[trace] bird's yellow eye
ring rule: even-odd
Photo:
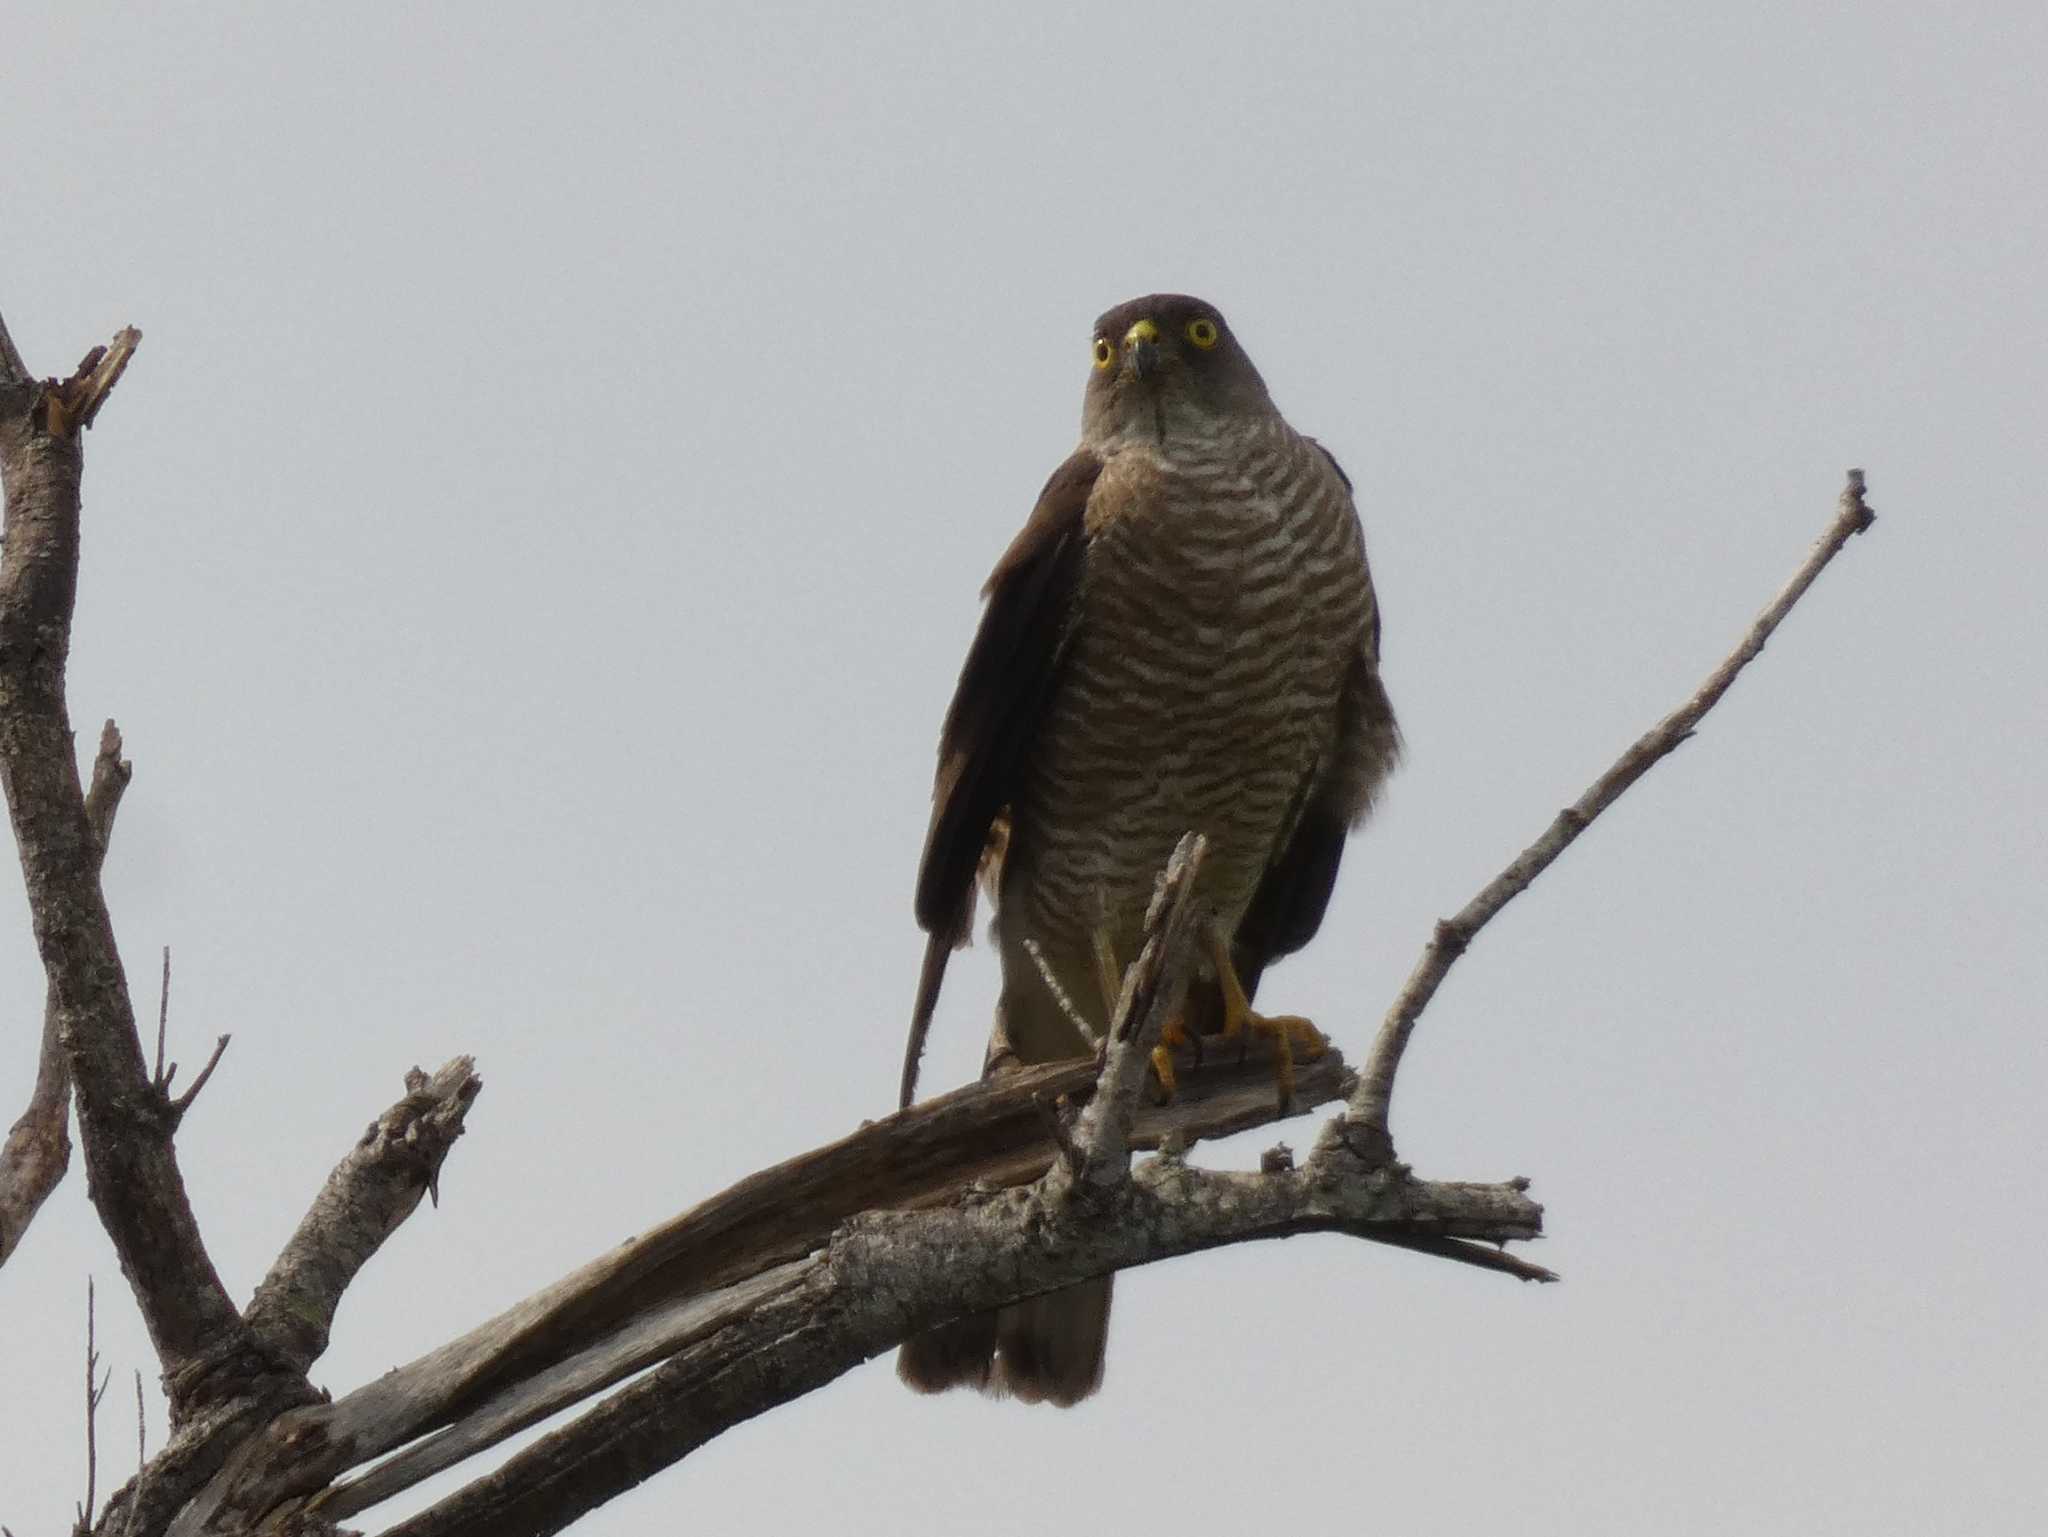
[[[1115,359],[1115,348],[1106,338],[1097,337],[1093,343],[1092,354],[1095,367],[1099,370],[1107,370]]]
[[[1208,350],[1216,346],[1220,338],[1219,330],[1214,321],[1204,317],[1195,319],[1189,322],[1186,328],[1186,334],[1190,342],[1199,349]]]

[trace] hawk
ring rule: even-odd
[[[1306,1020],[1261,1018],[1249,1006],[1264,968],[1304,945],[1320,927],[1349,831],[1363,819],[1399,752],[1397,725],[1379,674],[1380,621],[1350,483],[1327,450],[1290,427],[1217,308],[1187,295],[1152,295],[1112,308],[1095,323],[1079,446],[1051,477],[984,588],[985,608],[942,729],[931,819],[916,886],[915,915],[929,936],[904,1066],[901,1101],[907,1105],[949,954],[969,938],[978,880],[991,891],[1003,979],[988,1068],[1084,1056],[1107,1022],[1119,961],[1133,960],[1156,877],[1183,833],[1201,831],[1210,845],[1195,891],[1207,921],[1207,961],[1180,1013],[1185,1028],[1262,1029],[1323,1046]],[[1105,1278],[943,1326],[903,1345],[898,1374],[920,1392],[964,1386],[1067,1406],[1095,1391],[1102,1374],[1112,1281]],[[1171,1093],[1170,1058],[1160,1053],[1161,1078]]]

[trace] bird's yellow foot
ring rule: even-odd
[[[1276,1046],[1275,1075],[1279,1106],[1284,1110],[1290,1106],[1295,1089],[1294,1064],[1298,1054],[1304,1061],[1318,1058],[1329,1048],[1329,1040],[1308,1018],[1292,1015],[1261,1015],[1252,1009],[1236,970],[1228,939],[1215,927],[1210,928],[1210,949],[1223,999],[1224,1016],[1221,1034],[1226,1040],[1253,1035],[1271,1036]]]
[[[1162,1103],[1171,1101],[1177,1092],[1177,1077],[1172,1056],[1174,1048],[1194,1045],[1198,1063],[1200,1056],[1199,1042],[1187,1031],[1181,1016],[1176,1015],[1164,1024],[1160,1041],[1149,1055],[1162,1090]],[[1110,934],[1105,927],[1098,927],[1091,935],[1098,984],[1103,1003],[1103,1019],[1113,1022],[1121,998],[1123,975]]]
[[[1180,1015],[1175,1015],[1163,1025],[1160,1042],[1151,1051],[1151,1061],[1163,1092],[1163,1102],[1170,1102],[1177,1092],[1177,1080],[1172,1054],[1174,1047],[1195,1046],[1199,1061],[1199,1043],[1187,1030]]]

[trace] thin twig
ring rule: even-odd
[[[0,317],[0,387],[26,385],[34,381],[5,324],[4,317]]]
[[[121,799],[133,776],[133,763],[121,756],[124,746],[123,737],[114,720],[104,721],[85,802],[88,822],[99,846],[100,859],[103,864],[115,814]]]
[[[1096,1032],[1071,999],[1055,974],[1041,944],[1034,938],[1026,937],[1023,945],[1064,1017],[1074,1026],[1091,1051],[1096,1047],[1098,1038]]]
[[[1427,948],[1385,1017],[1348,1110],[1346,1136],[1353,1149],[1375,1162],[1392,1157],[1388,1120],[1395,1075],[1414,1026],[1450,968],[1481,928],[1543,871],[1607,808],[1661,759],[1688,738],[1826,566],[1852,536],[1869,528],[1876,517],[1865,502],[1863,471],[1850,470],[1834,519],[1796,572],[1748,629],[1740,643],[1707,677],[1687,701],[1641,737],[1569,807],[1559,813],[1545,833],[1451,919],[1439,921]]]
[[[142,1375],[138,1368],[134,1373],[137,1405],[138,1467],[136,1476],[127,1492],[129,1496],[123,1510],[124,1517],[121,1528],[123,1537],[129,1537],[135,1530],[149,1482],[149,1469],[146,1452],[145,1420]],[[110,1512],[120,1500],[118,1493],[110,1499]]]
[[[171,977],[171,950],[167,943],[162,949],[159,1016],[153,1076],[153,1080],[161,1091],[168,1092],[168,1080],[165,1076],[165,1061],[168,1003],[168,993]]]
[[[1465,1239],[1390,1235],[1383,1232],[1360,1234],[1381,1243],[1509,1275],[1521,1280],[1540,1283],[1556,1283],[1562,1279],[1556,1272],[1518,1257],[1502,1249]]]
[[[231,1034],[223,1034],[217,1038],[215,1047],[196,1078],[184,1093],[168,1103],[174,1120],[180,1119],[209,1080],[231,1041]],[[168,1078],[165,1084],[166,1091],[168,1087]],[[170,1071],[175,1071],[175,1063]]]
[[[88,1276],[88,1332],[85,1373],[86,1411],[87,1482],[84,1502],[78,1509],[76,1532],[82,1535],[90,1532],[96,1500],[96,1412],[104,1396],[111,1374],[101,1378],[98,1370],[99,1360],[96,1348],[95,1292],[93,1278]]]

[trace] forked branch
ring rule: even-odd
[[[65,381],[29,381],[10,340],[0,353],[0,482],[5,498],[5,549],[0,551],[0,766],[36,939],[58,1024],[57,1035],[74,1087],[91,1195],[171,1382],[174,1417],[205,1396],[215,1366],[242,1355],[248,1343],[238,1313],[217,1276],[189,1204],[172,1145],[173,1116],[160,1112],[141,1053],[132,1004],[99,880],[103,840],[95,831],[75,764],[64,685],[79,562],[81,457],[78,433],[95,418],[140,339],[129,327]]]

